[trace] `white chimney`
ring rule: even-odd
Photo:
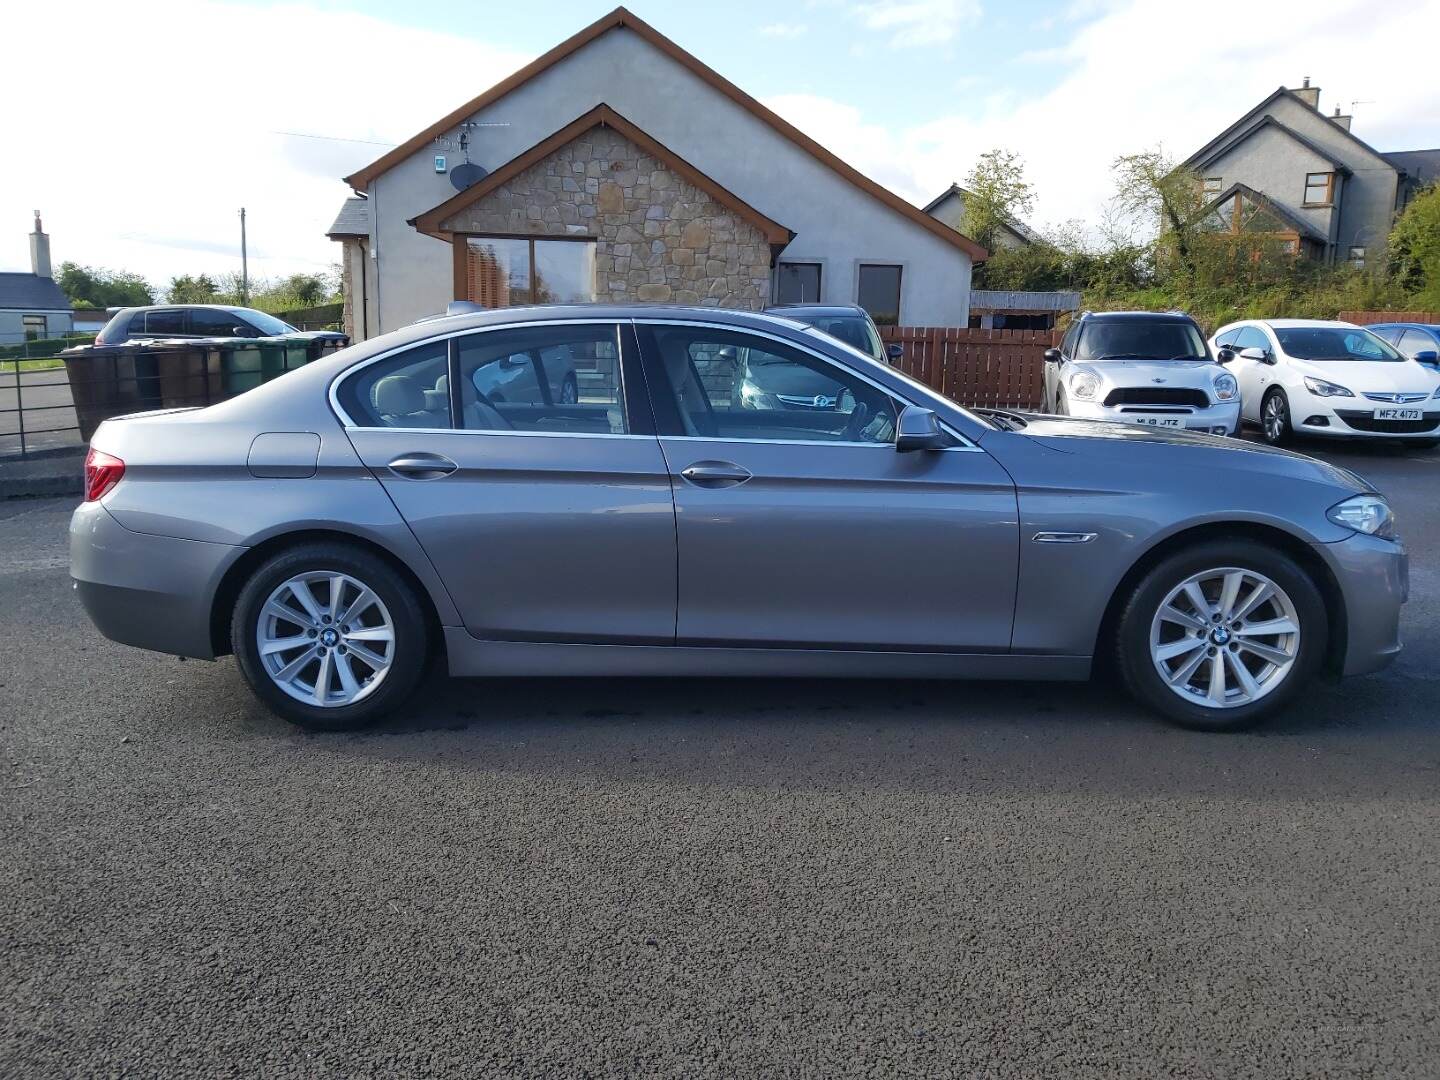
[[[1291,91],[1297,96],[1307,103],[1311,108],[1318,111],[1320,87],[1311,87],[1309,76],[1304,76],[1302,88]]]
[[[1342,115],[1340,107],[1336,106],[1334,114],[1330,119],[1338,126],[1347,131],[1351,130],[1352,115]]]
[[[45,278],[52,278],[52,271],[48,236],[44,233],[41,220],[40,211],[35,211],[34,230],[30,236],[30,248],[32,268],[32,272],[38,276]]]

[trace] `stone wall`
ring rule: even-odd
[[[770,249],[762,232],[627,139],[604,126],[587,131],[442,224],[444,231],[520,235],[593,236],[596,240],[596,300],[618,302],[651,301],[751,309],[763,308],[770,299]]]

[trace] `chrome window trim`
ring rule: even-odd
[[[766,331],[742,326],[693,319],[648,317],[631,319],[635,325],[656,325],[683,326],[718,330],[751,335],[771,340],[806,353],[826,363],[833,364],[891,399],[910,405],[917,404],[842,362],[808,346]],[[984,452],[979,446],[942,419],[940,423],[943,430],[961,441],[961,446],[944,448],[948,451]],[[682,438],[708,441],[772,443],[776,444],[801,443],[801,440],[754,440],[696,436],[660,436],[664,438]],[[855,443],[849,445],[865,445],[883,447],[893,450],[893,443]],[[839,443],[822,441],[820,445],[846,445]]]
[[[594,438],[656,440],[656,435],[625,433],[549,431],[529,431],[451,428],[433,428],[345,425],[344,430],[348,432],[384,432],[437,435],[562,438]]]

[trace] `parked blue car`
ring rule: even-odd
[[[1392,345],[1406,357],[1416,361],[1440,374],[1440,325],[1416,323],[1382,323],[1366,327]]]

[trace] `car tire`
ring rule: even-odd
[[[1263,439],[1272,445],[1282,445],[1292,440],[1293,434],[1288,398],[1283,390],[1277,387],[1272,387],[1263,398],[1260,413],[1260,424]]]
[[[1311,576],[1285,553],[1253,540],[1239,539],[1206,541],[1170,554],[1144,574],[1123,603],[1113,644],[1116,666],[1130,694],[1180,727],[1206,731],[1232,731],[1246,729],[1281,711],[1305,689],[1320,668],[1327,649],[1328,625],[1324,600]],[[1241,613],[1254,585],[1268,584],[1278,591],[1238,619],[1213,620],[1214,610],[1226,601],[1224,586],[1229,573],[1241,574],[1227,614]],[[1171,613],[1194,616],[1198,613],[1185,587],[1197,577],[1202,599],[1212,604],[1208,631],[1161,616],[1162,605]],[[1217,689],[1212,679],[1215,663],[1221,665],[1219,692],[1224,699],[1234,692],[1232,703],[1222,706],[1203,703]],[[1279,627],[1294,625],[1297,633],[1254,634],[1250,627]],[[1243,663],[1250,687],[1236,669]],[[1289,657],[1286,667],[1274,662],[1281,656]],[[1269,650],[1264,657],[1250,648]]]
[[[569,405],[578,403],[578,381],[576,375],[567,375],[562,384],[559,403]]]
[[[430,632],[422,602],[415,588],[384,559],[355,544],[304,544],[282,551],[258,566],[241,589],[231,619],[231,645],[244,678],[258,698],[277,714],[302,727],[323,732],[361,729],[407,701],[425,674],[430,652]],[[298,592],[304,589],[314,610],[307,610]],[[325,693],[318,692],[324,672]],[[337,606],[334,582],[340,582]],[[276,616],[284,608],[290,615]]]
[[[1057,389],[1056,396],[1056,400],[1054,414],[1061,416],[1069,416],[1068,404],[1063,390]]]

